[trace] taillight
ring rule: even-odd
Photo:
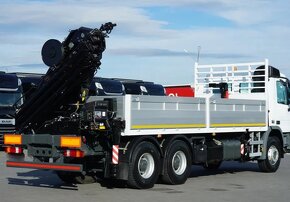
[[[63,156],[64,155],[66,157],[81,158],[83,158],[85,155],[83,151],[79,150],[73,150],[69,149],[71,150],[64,150]]]
[[[10,146],[5,148],[5,152],[9,154],[23,154],[23,149],[20,147],[12,147]]]

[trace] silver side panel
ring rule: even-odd
[[[127,95],[125,96],[110,96],[110,98],[116,98],[118,107],[117,116],[126,121],[126,126],[125,130],[122,134],[123,136],[138,135],[153,135],[160,134],[164,135],[169,134],[181,134],[231,132],[242,132],[248,129],[251,131],[267,131],[266,120],[265,101],[259,100],[218,99],[202,98],[180,97],[153,96],[131,95]],[[88,101],[102,100],[109,97],[91,97]]]
[[[131,109],[127,109],[131,111],[131,129],[152,129],[175,128],[198,128],[206,126],[205,111],[205,98],[182,98],[159,96],[139,96],[137,97],[133,96],[131,100]]]
[[[210,99],[210,127],[230,127],[247,125],[250,126],[264,126],[266,121],[265,112],[265,101],[248,100],[228,99]]]

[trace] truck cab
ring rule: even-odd
[[[29,99],[32,94],[37,90],[37,88],[41,81],[43,76],[44,76],[43,74],[27,73],[19,72],[15,72],[17,73],[12,73],[14,74],[20,79],[22,87],[22,92],[23,102],[25,102],[25,100]]]
[[[124,95],[125,93],[125,89],[123,85],[120,81],[108,78],[94,77],[89,90],[89,95],[92,96],[101,96],[118,95]]]
[[[161,96],[165,96],[165,90],[163,86],[162,85],[151,82],[144,81],[138,80],[121,80],[121,81],[123,84],[124,85],[126,94],[139,95],[144,95]]]
[[[275,77],[270,77],[269,80],[268,85],[269,85],[268,89],[269,89],[268,95],[269,103],[269,126],[279,126],[284,133],[290,133],[290,83],[288,79],[282,74]]]
[[[22,91],[21,82],[16,75],[2,72],[0,74],[0,147],[2,146],[3,142],[3,135],[6,133],[14,133],[15,129],[15,107],[19,106],[23,103],[22,96]]]

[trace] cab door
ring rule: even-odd
[[[282,132],[290,132],[290,112],[289,108],[290,100],[289,91],[290,93],[288,82],[287,80],[283,78],[278,78],[280,79],[275,79],[272,83],[274,88],[272,92],[272,93],[269,94],[270,111],[269,112],[269,125],[272,126],[279,126],[282,130]]]

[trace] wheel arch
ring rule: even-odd
[[[281,150],[281,155],[282,159],[284,157],[283,148],[284,144],[283,139],[283,134],[281,128],[277,126],[271,126],[264,134],[262,137],[263,143],[263,148],[268,148],[267,147],[267,144],[269,137],[277,137],[279,140],[281,144],[282,152]],[[262,155],[259,159],[259,160],[263,160],[266,159],[266,154],[265,149],[264,149]]]

